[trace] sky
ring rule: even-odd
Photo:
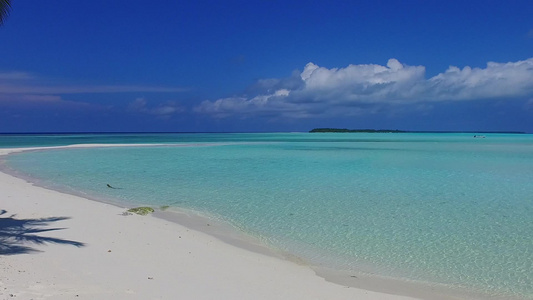
[[[495,1],[491,0],[323,1],[175,1],[105,0],[83,1],[61,0],[13,0],[11,13],[0,30],[0,132],[280,132],[307,131],[319,127],[445,131],[521,131],[533,134],[533,2],[529,0]]]

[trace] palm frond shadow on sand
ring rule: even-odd
[[[32,247],[33,245],[56,244],[73,245],[71,246],[81,247],[85,245],[84,243],[75,241],[51,237],[47,237],[42,235],[36,235],[40,233],[61,230],[66,228],[48,228],[51,223],[68,219],[68,217],[56,217],[33,219],[17,219],[16,215],[6,216],[7,212],[6,210],[0,210],[0,255],[11,255],[28,253],[41,251]]]

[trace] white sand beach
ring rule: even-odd
[[[155,216],[122,215],[126,209],[38,187],[22,179],[0,172],[0,299],[385,299],[416,299],[408,297],[376,292],[332,283],[319,276],[309,267],[275,257],[247,250],[222,241],[212,236]],[[0,155],[13,150],[0,151]]]

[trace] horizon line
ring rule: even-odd
[[[0,135],[41,135],[52,134],[57,135],[80,134],[199,134],[204,133],[202,134],[247,133],[311,133],[309,129],[308,131],[46,131],[40,132],[36,131],[20,132],[0,132]],[[504,130],[479,130],[481,131],[471,130],[464,131],[458,130],[415,130],[383,129],[348,129],[351,130],[362,130],[377,131],[368,133],[462,133],[507,134],[533,134],[528,132],[511,130],[510,131]],[[359,133],[357,132],[330,132],[333,133]],[[342,129],[340,128],[326,128],[329,129]],[[316,133],[325,133],[323,132],[313,132]],[[324,129],[325,128],[314,128],[317,129]]]

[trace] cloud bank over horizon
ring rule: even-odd
[[[185,94],[189,89],[177,87],[130,85],[92,85],[70,84],[66,81],[49,79],[26,72],[0,72],[0,103],[5,111],[15,115],[37,108],[71,115],[80,114],[84,111],[92,111],[101,116],[109,115],[153,119],[165,121],[200,117],[194,124],[224,121],[257,120],[258,124],[272,124],[301,123],[306,120],[362,119],[373,116],[384,122],[384,117],[393,119],[408,116],[424,117],[442,109],[443,105],[452,104],[459,108],[454,113],[459,115],[476,104],[476,110],[498,111],[497,106],[505,102],[525,116],[533,114],[533,58],[514,62],[501,63],[489,62],[484,68],[458,67],[453,66],[434,76],[426,79],[426,66],[410,66],[391,57],[386,65],[372,64],[349,65],[343,68],[326,68],[311,62],[306,64],[302,71],[293,71],[290,77],[260,79],[246,89],[243,95],[199,102],[187,99],[191,94]],[[90,94],[82,98],[78,94]]]
[[[211,115],[216,118],[240,117],[244,118],[257,116],[278,119],[289,118],[296,119],[316,117],[354,116],[382,111],[392,107],[397,111],[403,106],[414,105],[420,108],[428,107],[435,103],[450,102],[478,101],[498,99],[508,100],[533,98],[533,58],[515,62],[500,63],[488,62],[485,68],[473,68],[468,66],[461,68],[453,66],[431,78],[426,79],[424,66],[412,66],[404,64],[392,57],[385,66],[373,64],[350,65],[344,68],[325,68],[309,62],[301,72],[295,72],[288,78],[260,80],[253,86],[249,90],[253,96],[238,96],[218,99],[214,101],[206,100],[194,108],[194,112]]]

